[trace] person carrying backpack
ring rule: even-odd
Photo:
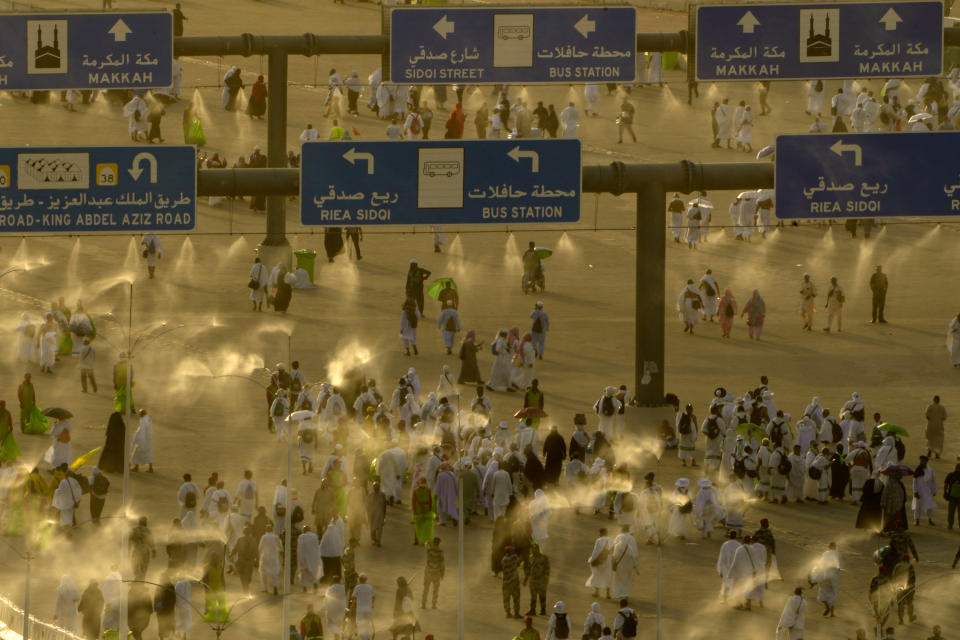
[[[565,605],[563,601],[558,601],[554,606],[554,610],[549,620],[546,640],[562,640],[571,638],[571,627],[568,615],[565,609]]]
[[[537,354],[537,358],[542,360],[545,347],[545,335],[549,328],[549,316],[543,309],[544,303],[538,300],[535,304],[535,309],[531,312],[530,317],[532,324],[530,332],[533,346]]]
[[[637,637],[637,615],[635,611],[628,606],[628,599],[624,598],[620,600],[620,607],[615,618],[614,625],[614,633],[617,640],[621,640],[633,638]]]
[[[690,404],[686,404],[684,412],[677,414],[676,420],[677,436],[679,441],[678,456],[683,466],[686,466],[689,459],[692,467],[697,466],[694,456],[695,452],[695,444],[697,437],[697,419],[693,412],[693,406]]]
[[[724,421],[720,416],[721,408],[721,404],[714,404],[710,410],[711,415],[703,422],[701,430],[705,437],[704,467],[709,470],[718,471],[720,467],[723,451],[725,425]]]
[[[622,405],[616,398],[617,388],[613,386],[607,386],[604,390],[604,395],[594,404],[594,410],[599,419],[598,428],[606,438],[611,439],[614,437],[614,433],[616,417]]]
[[[404,126],[404,132],[407,140],[418,140],[422,138],[423,130],[423,121],[419,113],[414,108],[407,116]]]

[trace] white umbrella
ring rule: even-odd
[[[300,421],[307,420],[315,418],[318,414],[315,412],[307,410],[299,410],[291,413],[286,419],[288,421]]]
[[[932,114],[925,112],[920,112],[915,114],[908,119],[908,123],[914,123],[923,121],[934,117]]]
[[[711,201],[707,199],[702,197],[698,197],[688,202],[688,206],[695,206],[703,208],[713,208],[713,205]]]

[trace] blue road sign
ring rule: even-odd
[[[394,9],[391,14],[390,78],[393,82],[411,84],[462,83],[477,84],[501,84],[633,82],[636,74],[636,13],[633,7],[588,6],[581,8],[416,8]]]
[[[943,4],[939,1],[873,2],[747,5],[707,5],[697,7],[696,60],[696,79],[705,81],[930,76],[941,74],[943,47]]]
[[[0,233],[104,231],[188,230],[194,229],[196,192],[196,149],[191,146],[124,146],[120,147],[44,147],[0,148]]]
[[[912,132],[906,133],[795,135],[778,136],[776,142],[776,196],[777,216],[783,218],[820,219],[855,217],[942,216],[960,214],[960,132]]]
[[[581,156],[579,140],[522,140],[509,140],[358,142],[318,142],[303,144],[301,170],[301,222],[306,225],[416,225],[495,223],[565,223],[578,221],[580,216]]]
[[[173,38],[172,14],[168,12],[72,13],[0,14],[0,90],[128,89],[165,87],[172,84]]]

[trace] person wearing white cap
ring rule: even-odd
[[[549,315],[543,310],[544,304],[542,301],[536,301],[534,309],[529,316],[532,321],[530,333],[532,340],[532,344],[536,352],[538,358],[542,360],[545,348],[545,335],[549,328]]]
[[[594,411],[598,417],[598,428],[604,435],[608,439],[613,439],[616,417],[621,407],[621,403],[616,398],[617,391],[616,387],[608,386],[604,390],[604,394],[594,405]]]
[[[607,598],[610,598],[611,586],[613,579],[613,560],[612,556],[613,541],[608,537],[606,528],[601,528],[594,545],[593,550],[587,561],[590,567],[591,574],[584,586],[594,588],[593,597],[598,597],[601,589],[605,590]]]
[[[704,477],[699,479],[697,484],[699,488],[695,501],[696,526],[700,531],[703,538],[710,538],[715,524],[724,518],[723,510],[716,498],[712,482],[709,478]]]
[[[672,509],[668,526],[668,533],[685,541],[686,535],[687,523],[689,519],[689,515],[693,509],[693,504],[688,493],[689,479],[682,477],[675,480],[675,489],[671,497]]]
[[[815,298],[817,294],[816,287],[809,273],[804,273],[800,291],[801,301],[801,313],[804,324],[803,329],[808,331],[812,330],[812,324],[815,312]]]
[[[549,619],[546,640],[560,640],[564,638],[570,638],[571,627],[564,602],[559,600],[553,607],[554,610]]]

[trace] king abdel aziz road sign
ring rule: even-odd
[[[523,140],[353,142],[312,142],[303,145],[301,168],[301,222],[305,225],[425,225],[491,223],[558,223],[579,221],[580,214],[581,172],[580,140]]]
[[[859,134],[779,135],[776,141],[776,213],[779,218],[817,219],[879,217],[960,215],[960,132],[912,132],[893,135],[889,133]]]
[[[93,231],[191,230],[195,225],[196,178],[195,161],[196,154],[194,146],[132,146],[115,147],[42,147],[0,148],[0,233],[53,233]]]
[[[391,13],[389,80],[396,83],[419,84],[453,83],[490,84],[510,83],[525,84],[566,82],[581,83],[610,82],[629,83],[634,81],[636,73],[636,10],[631,7],[589,5],[582,7],[528,7],[412,8],[394,9]]]
[[[697,7],[696,60],[696,79],[706,81],[932,76],[941,74],[943,50],[943,3],[939,1],[867,2],[791,4],[705,5]]]
[[[34,14],[0,13],[0,90],[131,89],[164,87],[172,85],[173,37],[172,13],[155,12],[40,13]]]

